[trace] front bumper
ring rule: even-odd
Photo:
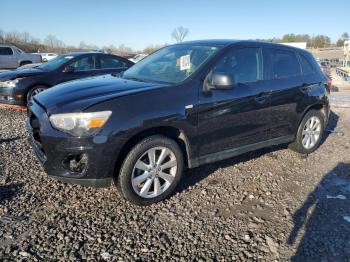
[[[108,187],[111,183],[116,160],[119,152],[118,143],[114,146],[112,142],[108,138],[101,135],[85,138],[74,137],[52,128],[45,110],[34,101],[28,111],[28,115],[27,128],[29,132],[29,142],[47,174],[61,181],[87,186],[100,187]],[[77,171],[72,171],[72,167],[75,163],[79,163],[79,159],[84,159],[83,167]]]
[[[16,92],[17,91],[13,88],[4,88],[0,87],[0,104],[19,105],[25,105],[25,99],[23,94]]]

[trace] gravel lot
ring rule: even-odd
[[[114,187],[103,189],[88,188],[56,182],[44,173],[27,142],[25,126],[25,113],[7,109],[0,109],[0,260],[39,261],[102,260],[113,261],[117,260],[148,261],[152,260],[177,261],[201,260],[206,261],[274,261],[350,261],[350,109],[333,109],[332,118],[329,129],[337,131],[329,133],[319,150],[308,156],[301,156],[289,150],[284,146],[261,150],[215,164],[187,171],[177,193],[164,202],[145,208],[133,206],[120,197]]]

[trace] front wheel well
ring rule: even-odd
[[[30,87],[29,87],[25,93],[25,102],[27,103],[28,96],[30,92],[36,88],[46,88],[46,89],[50,87],[50,86],[42,84],[36,84],[34,85]]]
[[[145,130],[140,132],[136,134],[125,143],[119,153],[116,162],[114,166],[113,175],[118,173],[124,160],[127,155],[130,151],[137,143],[146,138],[153,135],[162,135],[171,139],[175,141],[180,147],[184,157],[184,162],[185,166],[188,166],[189,152],[190,151],[188,142],[187,137],[184,132],[174,127],[162,126],[160,127],[156,127]]]

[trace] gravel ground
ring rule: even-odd
[[[97,189],[65,184],[51,179],[44,173],[27,142],[25,126],[25,113],[7,109],[0,109],[0,261],[71,261],[75,260],[138,261],[160,260],[165,261],[233,261],[350,261],[350,109],[334,109],[329,129],[336,132],[330,132],[319,149],[309,156],[301,156],[282,146],[261,150],[228,160],[187,171],[177,191],[170,199],[149,207],[139,207],[131,205],[120,197],[114,187],[103,189]]]

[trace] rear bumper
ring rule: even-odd
[[[108,138],[98,135],[92,137],[84,138],[74,137],[65,133],[56,130],[52,128],[47,115],[43,108],[34,102],[30,107],[28,114],[27,128],[29,133],[29,141],[38,159],[41,163],[45,171],[49,176],[61,181],[85,186],[100,187],[105,187],[110,186],[114,170],[116,160],[118,155],[115,147]],[[78,171],[74,168],[77,163],[79,167]]]

